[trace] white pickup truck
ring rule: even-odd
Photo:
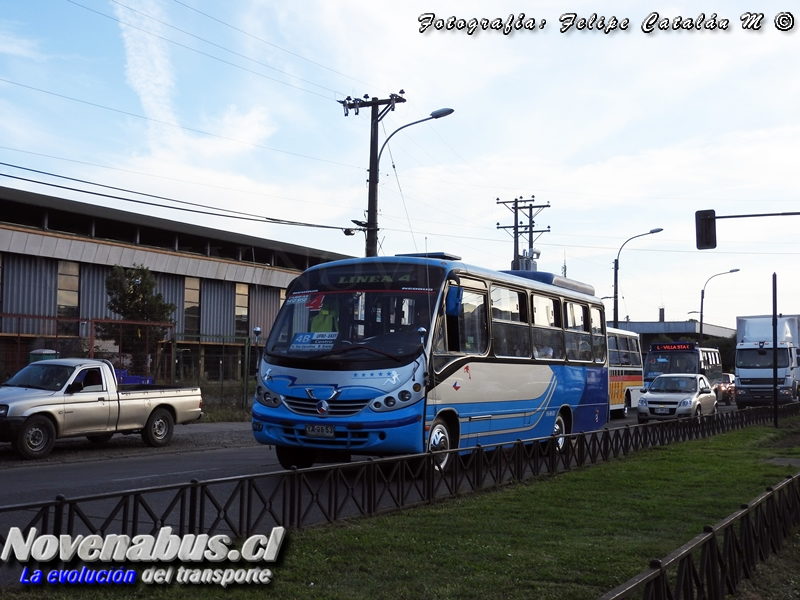
[[[27,459],[36,459],[48,456],[57,438],[85,436],[92,442],[104,443],[116,433],[140,433],[144,442],[151,447],[165,446],[170,442],[175,425],[197,421],[203,416],[200,388],[139,385],[118,387],[113,365],[107,360],[80,359],[59,359],[39,361],[29,364],[0,386],[0,442],[10,442],[18,454]]]

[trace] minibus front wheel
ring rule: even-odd
[[[428,452],[437,452],[451,450],[455,441],[451,432],[445,420],[441,417],[437,417],[432,424],[428,440]],[[434,467],[438,470],[442,471],[446,469],[453,458],[451,454],[438,454],[433,457]]]
[[[301,469],[308,468],[314,465],[317,457],[317,450],[285,446],[276,446],[276,454],[281,467],[288,470],[294,467]]]

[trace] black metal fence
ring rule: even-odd
[[[707,437],[748,426],[772,423],[772,409],[750,409],[691,419],[682,419],[572,435],[561,452],[550,438],[523,441],[497,446],[478,446],[467,451],[452,450],[448,469],[439,470],[432,454],[377,459],[303,469],[184,483],[74,498],[59,497],[51,501],[23,505],[0,507],[0,542],[5,542],[2,533],[9,518],[49,534],[127,534],[152,533],[164,526],[172,526],[177,534],[200,533],[226,533],[241,538],[274,526],[299,528],[356,516],[370,516],[543,475],[553,474],[613,459],[646,448]],[[781,407],[781,417],[800,415],[800,404]]]
[[[601,600],[619,600],[632,597],[654,600],[685,598],[724,599],[726,595],[736,593],[741,579],[751,577],[757,565],[781,549],[784,540],[800,521],[800,472],[775,486],[716,525],[704,527],[704,532],[662,560],[654,559],[647,570],[602,597]]]

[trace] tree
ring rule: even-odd
[[[172,323],[171,317],[177,306],[164,300],[162,294],[154,292],[158,281],[146,266],[134,264],[133,268],[124,268],[116,264],[106,281],[106,289],[109,299],[107,307],[126,321]],[[147,356],[155,352],[166,332],[166,327],[148,326],[139,324],[105,323],[98,326],[100,339],[113,340],[120,349],[120,353],[130,354],[134,373],[147,374]]]
[[[720,352],[722,366],[724,372],[730,373],[734,373],[736,346],[737,342],[735,333],[728,337],[709,337],[704,339],[703,346],[705,347],[718,348]]]

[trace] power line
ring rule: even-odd
[[[74,5],[94,13],[98,15],[141,32],[169,43],[236,68],[295,89],[327,99],[331,100],[332,98],[268,76],[258,72],[225,60],[168,38],[131,24],[78,3],[73,0],[66,0]],[[185,34],[247,59],[291,77],[322,88],[335,94],[339,92],[324,87],[302,79],[255,60],[226,49],[223,47],[193,35],[177,28],[173,28]],[[156,19],[138,11],[134,11],[144,16],[160,22]],[[162,23],[170,27],[172,26],[165,23]]]
[[[84,9],[114,21],[165,41],[223,63],[246,71],[284,85],[323,97],[327,97],[267,76],[198,50],[141,28],[78,3],[74,0],[67,0],[73,4]],[[111,0],[116,4],[152,20],[225,51],[288,76],[329,91],[335,94],[339,92],[293,75],[229,49],[137,10],[116,0]],[[298,58],[352,80],[364,83],[359,80],[344,74],[297,54],[205,13],[182,2],[175,0],[179,4],[212,20],[261,42],[269,45]],[[439,135],[439,137],[457,157],[474,170],[476,170],[448,144]],[[420,148],[423,152],[427,153],[424,149]]]
[[[305,199],[264,193],[182,179],[105,165],[47,154],[29,151],[0,145],[0,149],[8,150],[63,161],[126,173],[181,183],[252,195],[260,197],[271,198],[314,204],[321,204],[325,206],[331,206],[330,202],[318,203]],[[444,203],[455,208],[459,207],[443,199],[435,198],[436,204],[428,203],[412,196],[408,198],[418,204],[446,214],[449,220],[440,221],[415,217],[418,222],[454,226],[464,228],[487,229],[485,225],[464,219],[451,211],[444,211],[437,205]],[[364,207],[356,206],[345,206],[341,208],[361,211]],[[394,215],[381,211],[382,217],[393,219]],[[384,193],[397,193],[394,189],[386,187]],[[457,224],[453,222],[454,217],[462,221]],[[406,175],[406,179],[417,179]],[[405,194],[402,198],[405,207]],[[408,217],[408,210],[406,209],[406,220]],[[387,147],[391,155],[391,147]],[[392,165],[394,168],[394,161],[392,157]]]
[[[363,170],[363,167],[356,166],[293,152],[224,136],[162,120],[152,118],[127,111],[110,107],[89,101],[76,98],[9,80],[1,77],[0,82],[6,83],[45,94],[113,112],[140,119],[215,138],[234,142],[252,147],[297,157],[354,169]]]
[[[299,202],[311,204],[316,204],[328,207],[332,206],[330,202],[315,202],[305,199],[253,191],[244,189],[204,183],[194,180],[189,180],[172,177],[128,169],[103,165],[95,163],[24,150],[0,145],[0,149],[8,150],[56,160],[94,167],[114,171],[180,183],[204,187],[217,190],[221,190],[234,192],[256,196],[262,198],[272,198],[294,202]],[[344,206],[340,208],[346,208],[352,210],[360,210],[360,207]]]
[[[88,180],[70,177],[49,172],[15,165],[8,163],[0,162],[0,165],[39,174],[94,186],[117,191],[135,194],[155,199],[159,199],[186,205],[229,212],[233,214],[244,215],[251,217],[257,216],[250,214],[228,209],[217,209],[214,207],[186,201],[177,200],[164,196],[146,193],[119,187],[96,183]]]
[[[349,231],[353,228],[291,221],[238,212],[179,200],[163,196],[157,196],[131,190],[109,186],[88,181],[17,166],[6,163],[0,163],[2,165],[42,174],[115,190],[162,199],[181,204],[206,208],[216,211],[222,210],[233,214],[222,214],[218,212],[208,212],[185,208],[164,206],[165,205],[86,190],[0,173],[2,177],[53,187],[70,191],[167,209],[176,210],[198,214],[285,225]],[[410,231],[398,228],[382,227],[387,231],[391,231],[438,237],[442,239],[483,241],[501,243],[506,243],[496,238],[483,238],[472,235],[462,235],[444,234],[440,231]],[[542,242],[540,246],[545,247],[598,250],[611,250],[616,249],[610,247]],[[797,252],[734,252],[717,250],[714,254],[739,255],[748,256],[752,255],[767,256],[795,256]],[[650,252],[674,254],[693,254],[699,251],[695,249],[685,250],[636,248],[630,252]]]
[[[214,207],[136,191],[97,183],[86,180],[79,179],[13,165],[6,163],[0,163],[2,165],[27,171],[116,191],[140,195],[151,198],[164,200],[197,208],[186,208],[178,206],[166,206],[162,204],[140,200],[88,190],[1,173],[0,176],[17,180],[85,194],[171,210],[176,210],[204,215],[270,223],[284,225],[340,230],[344,232],[351,231],[352,227],[342,227],[291,221]],[[209,210],[196,210],[202,208]]]
[[[122,3],[117,0],[110,0],[120,6],[172,29],[239,57],[292,78],[336,94],[340,92],[281,70],[266,63],[257,60],[201,37],[183,29],[177,27]],[[172,41],[158,35],[139,28],[122,21],[117,21],[127,26],[133,27],[151,35],[158,37],[167,41]],[[70,2],[88,10],[93,10],[79,4],[73,0],[69,0]],[[98,13],[104,16],[116,20],[114,17],[109,16]]]
[[[107,169],[184,183],[191,183],[213,188],[265,196],[255,192],[205,184],[134,171],[105,166],[92,163],[21,150],[0,145],[0,148],[50,158]],[[473,234],[463,235],[451,235],[443,234],[441,229],[434,231],[415,231],[411,228],[407,229],[391,227],[382,227],[387,231],[392,231],[400,233],[408,233],[412,235],[428,235],[451,239],[469,239],[477,241],[483,241],[501,243],[506,243],[498,238],[477,237]],[[542,242],[541,247],[549,247],[600,250],[615,250],[616,248],[598,245],[594,246],[570,243],[561,244],[552,242]],[[796,255],[796,252],[734,252],[718,250],[714,254],[743,255],[749,255],[753,254],[767,256],[776,255],[774,256]],[[683,254],[696,252],[696,250],[638,249],[632,249],[631,252],[640,252],[679,253]],[[407,217],[395,216],[382,212],[382,218],[393,222],[406,224]],[[417,222],[433,225],[446,225],[453,226],[452,221],[444,222],[422,219],[416,219]],[[0,163],[7,166],[27,170],[57,177],[58,175],[43,171],[38,171],[6,163]],[[458,228],[472,228],[490,230],[485,225],[477,225],[459,224]],[[567,233],[558,233],[556,237],[579,237],[586,240],[586,235],[574,235]],[[287,200],[298,201],[305,201],[286,197],[279,197]],[[336,226],[321,226],[336,229],[344,229]],[[131,190],[130,193],[145,194]],[[792,242],[777,242],[781,244],[786,244]],[[601,239],[606,236],[594,236]],[[37,184],[41,182],[30,180]],[[169,200],[173,200],[166,197],[160,197]],[[360,210],[359,206],[353,210]],[[261,220],[260,216],[253,216]],[[101,185],[90,182],[93,185]],[[84,190],[75,190],[81,192]]]
[[[179,0],[174,0],[174,2],[190,10],[233,30],[290,55],[338,75],[345,77],[359,83],[373,87],[378,87],[371,84],[367,83],[300,55],[242,29],[237,27],[187,4]],[[431,128],[439,139],[463,162],[476,172],[483,175],[459,154],[434,128]],[[428,152],[411,139],[411,142],[433,159]],[[111,0],[123,6],[118,0]],[[494,190],[498,185],[491,185]],[[439,161],[435,161],[440,165]]]
[[[313,204],[320,204],[327,207],[331,206],[331,202],[324,202],[320,203],[301,198],[262,193],[243,189],[217,185],[182,179],[105,165],[42,153],[34,152],[6,146],[0,145],[0,149],[23,153],[41,157],[136,175],[221,190],[230,191],[267,198],[275,198],[283,200]],[[453,226],[462,228],[487,229],[485,225],[464,219],[451,211],[443,211],[439,205],[443,203],[458,209],[458,206],[443,199],[435,198],[436,204],[425,202],[415,197],[402,194],[402,200],[404,204],[407,197],[420,205],[446,214],[448,218],[446,221],[440,221],[415,217],[416,222]],[[364,207],[358,206],[344,206],[340,208],[362,211]],[[396,218],[392,214],[381,211],[382,217],[390,219]],[[388,186],[382,192],[393,194],[398,192]],[[404,174],[405,179],[419,179],[409,176]],[[457,218],[462,222],[456,224],[453,220]],[[387,147],[391,156],[391,147]],[[408,218],[408,209],[404,219]],[[392,165],[394,168],[394,161],[392,157]]]
[[[179,128],[188,131],[211,136],[222,139],[231,140],[231,138],[210,133],[205,131],[183,126],[168,122],[112,108],[48,91],[7,80],[0,79],[9,83],[37,91],[53,95],[78,102],[105,109],[110,110],[138,118],[150,120],[149,121]],[[100,12],[85,6],[73,0],[67,0],[71,3],[79,7],[124,25],[135,29],[147,34],[177,45],[192,51],[237,68],[242,68],[240,66],[199,51],[164,37]],[[242,57],[248,60],[253,60],[248,57],[229,50],[215,43],[168,24],[156,18],[136,10],[116,0],[112,0],[117,4],[150,19],[195,38]],[[249,145],[255,147],[302,157],[310,159],[353,168],[361,169],[362,167],[344,164],[333,161],[311,157],[274,148],[233,139],[232,141]],[[178,2],[184,6],[214,20],[222,22],[216,19],[182,3]],[[227,26],[248,35],[252,35],[230,25],[223,23]],[[272,69],[273,67],[257,61],[252,61]],[[253,36],[260,41],[267,44],[274,45],[267,41]],[[291,54],[295,54],[277,46],[280,49]],[[267,78],[281,83],[285,83],[268,77]],[[439,199],[437,203],[441,203],[443,200]],[[313,85],[318,85],[311,82],[307,82]],[[286,74],[282,71],[275,69],[277,71]],[[420,149],[427,154],[428,154],[424,149]],[[256,75],[264,76],[256,72]],[[250,72],[250,69],[244,69]],[[298,58],[303,58],[298,55]],[[314,63],[320,66],[325,66]],[[335,90],[328,90],[333,92]]]
[[[256,40],[279,50],[309,63],[356,82],[373,87],[378,87],[357,79],[335,70],[322,64],[302,56],[255,35],[249,32],[232,25],[195,8],[179,0],[173,0],[178,4],[207,18]]]

